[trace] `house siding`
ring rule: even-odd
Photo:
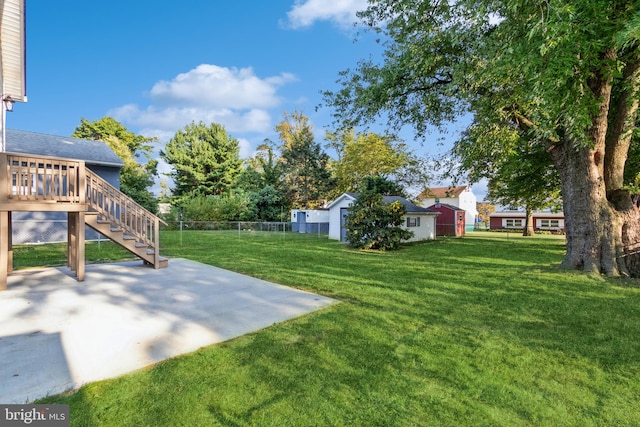
[[[431,214],[423,215],[425,214],[420,215],[408,213],[407,215],[403,217],[403,228],[413,232],[415,236],[405,241],[410,242],[426,240],[434,240],[436,235],[436,223],[435,219],[436,215]],[[420,217],[420,227],[406,227],[408,217],[411,218]]]
[[[342,196],[329,208],[329,238],[336,240],[341,240],[342,229],[341,224],[341,208],[347,208],[353,203],[353,199],[343,196]]]
[[[434,197],[430,196],[422,198],[422,206],[429,207],[437,203],[449,205],[462,209],[465,213],[465,227],[466,231],[474,231],[476,219],[478,215],[477,206],[477,199],[475,195],[469,187],[468,187],[461,191],[457,197]],[[424,193],[428,194],[428,190]]]
[[[524,212],[499,212],[490,215],[490,230],[509,230],[507,229],[522,230],[526,225],[526,216]],[[563,213],[533,212],[533,225],[535,231],[547,231],[564,232],[565,226],[565,221]]]

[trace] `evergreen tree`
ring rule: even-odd
[[[313,208],[321,205],[334,184],[328,165],[329,157],[315,141],[311,126],[307,117],[297,111],[292,114],[285,113],[285,119],[276,128],[281,138],[281,155],[285,173],[284,180],[292,206],[296,208]]]
[[[175,185],[173,193],[176,198],[181,199],[197,195],[208,196],[228,193],[233,187],[242,169],[242,163],[239,157],[239,145],[237,140],[228,134],[222,125],[216,124],[206,125],[202,122],[196,124],[192,122],[183,129],[177,132],[173,138],[169,141],[160,155],[165,161],[173,167],[172,175]]]
[[[403,228],[403,217],[406,212],[405,207],[397,201],[388,204],[383,201],[383,196],[396,189],[398,184],[379,178],[368,178],[359,186],[360,190],[358,197],[348,209],[345,224],[347,231],[347,239],[350,245],[356,248],[383,250],[396,249],[402,241],[412,237],[414,233]]]

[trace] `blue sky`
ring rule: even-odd
[[[160,149],[177,131],[192,122],[221,123],[229,133],[240,141],[241,156],[248,157],[266,137],[277,142],[274,128],[286,112],[300,111],[310,118],[318,142],[324,144],[325,130],[331,130],[331,110],[315,108],[322,102],[320,91],[335,89],[339,71],[356,66],[358,60],[381,53],[371,35],[360,35],[356,43],[355,12],[366,6],[366,0],[179,1],[167,2],[139,0],[99,2],[83,0],[50,1],[46,0],[27,0],[27,103],[19,103],[7,117],[8,128],[66,136],[71,134],[82,118],[96,120],[107,115],[114,117],[133,132],[159,138]],[[446,149],[433,143],[424,145],[413,143],[410,132],[401,136],[419,155],[441,153]]]

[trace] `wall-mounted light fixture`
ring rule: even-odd
[[[14,103],[15,101],[9,96],[8,96],[3,99],[5,111],[9,112],[13,112]]]

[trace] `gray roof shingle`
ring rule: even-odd
[[[108,166],[121,167],[125,165],[120,158],[115,154],[107,144],[101,141],[65,137],[11,129],[6,129],[6,151],[10,153],[50,156],[82,160],[89,164],[103,165]]]
[[[404,198],[399,196],[383,196],[382,201],[385,203],[392,203],[396,201],[400,202],[404,206],[407,213],[412,213],[417,214],[421,213],[426,214],[439,214],[438,211],[415,205],[415,204]],[[358,198],[358,193],[347,192],[342,195],[346,195],[354,199]],[[329,204],[328,207],[331,207],[339,198]]]
[[[436,213],[437,211],[418,206],[412,203],[408,200],[404,198],[397,196],[383,196],[383,202],[388,203],[392,203],[396,201],[400,202],[404,206],[407,213]]]

